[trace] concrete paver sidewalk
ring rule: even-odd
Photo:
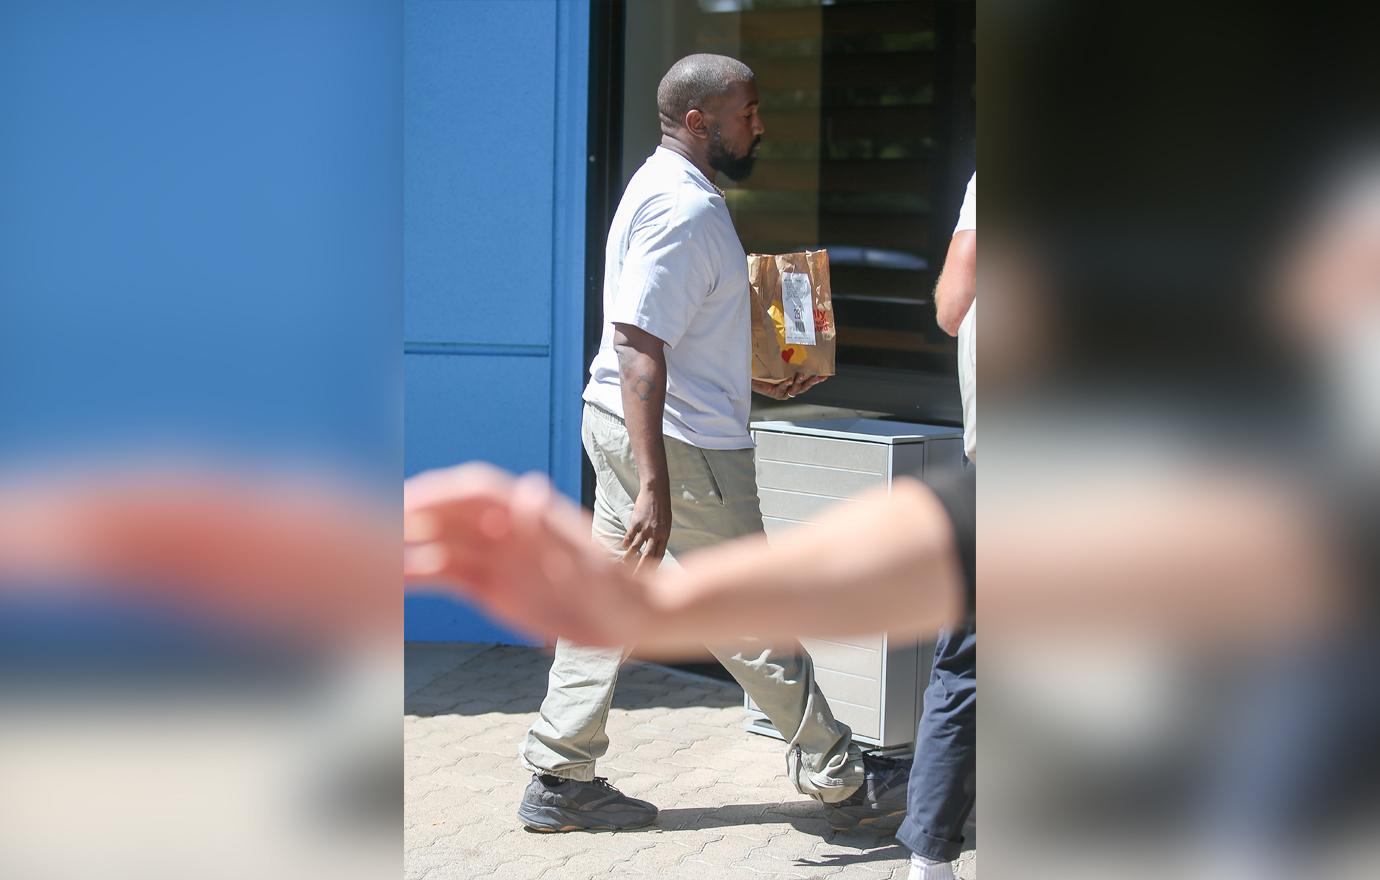
[[[655,828],[619,833],[536,834],[521,828],[514,813],[528,777],[515,752],[543,697],[551,657],[538,649],[483,645],[410,645],[407,650],[405,741],[405,876],[414,880],[489,878],[576,880],[611,877],[705,880],[716,878],[832,878],[836,880],[906,878],[908,852],[890,837],[831,833],[822,806],[797,794],[786,780],[782,742],[743,732],[742,692],[736,686],[648,664],[629,663],[622,673],[608,724],[611,746],[598,771],[627,794],[653,801],[662,811]],[[958,863],[960,878],[976,879],[976,852],[970,849]]]

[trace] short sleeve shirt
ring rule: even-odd
[[[663,425],[664,434],[702,448],[733,449],[752,446],[747,427],[750,404],[750,317],[746,257],[721,193],[689,160],[660,146],[631,179],[617,210],[607,239],[603,302],[604,326],[599,350],[592,362],[584,399],[617,415],[623,416],[618,362],[612,344],[614,323],[634,325],[666,343],[667,391]]]
[[[976,297],[960,325],[958,337],[958,369],[963,412],[965,452],[970,460],[976,462],[976,322],[977,302]],[[975,172],[969,181],[954,233],[976,229],[976,177]]]

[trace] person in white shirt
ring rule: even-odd
[[[958,368],[963,411],[965,452],[970,462],[976,462],[976,214],[977,206],[975,172],[970,179],[940,277],[935,290],[936,319],[940,327],[950,335],[958,337]]]
[[[951,861],[959,856],[964,844],[963,830],[974,805],[976,757],[976,623],[970,620],[941,632],[936,642],[930,677],[924,696],[924,709],[916,734],[916,758],[911,771],[906,819],[897,833],[897,839],[912,851],[910,880],[953,880]],[[958,337],[958,366],[964,423],[964,445],[970,468],[976,459],[976,176],[975,172],[969,180],[956,226],[935,291],[936,319],[943,330]]]
[[[763,133],[754,75],[742,62],[719,55],[691,55],[675,63],[660,83],[657,100],[663,136],[660,145],[631,179],[613,219],[606,246],[603,335],[584,394],[583,444],[597,476],[592,533],[598,542],[640,570],[714,544],[763,531],[748,420],[752,390],[780,399],[798,395],[823,379],[803,374],[776,385],[751,380],[749,290],[746,257],[714,174],[740,179],[750,174]],[[584,647],[560,639],[555,650],[546,699],[519,752],[533,777],[517,812],[524,825],[538,831],[617,829],[650,824],[658,815],[654,805],[623,795],[594,774],[597,761],[609,747],[605,724],[624,650]],[[834,827],[898,824],[904,811],[907,764],[860,752],[818,688],[808,653],[738,645],[712,651],[788,741],[786,769],[796,789],[829,805]]]

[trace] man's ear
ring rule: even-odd
[[[685,120],[685,127],[692,136],[700,138],[708,138],[708,124],[704,114],[699,108],[693,108],[686,113]]]

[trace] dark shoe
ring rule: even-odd
[[[612,831],[642,827],[654,822],[658,814],[657,808],[648,802],[625,796],[600,776],[590,783],[540,774],[535,774],[525,791],[518,812],[519,818],[526,827],[539,832],[596,831]]]
[[[907,804],[907,785],[912,762],[910,758],[894,759],[868,753],[863,753],[864,781],[857,791],[846,800],[829,805],[828,818],[832,829],[839,832],[860,829],[893,830],[899,827],[905,816]]]

